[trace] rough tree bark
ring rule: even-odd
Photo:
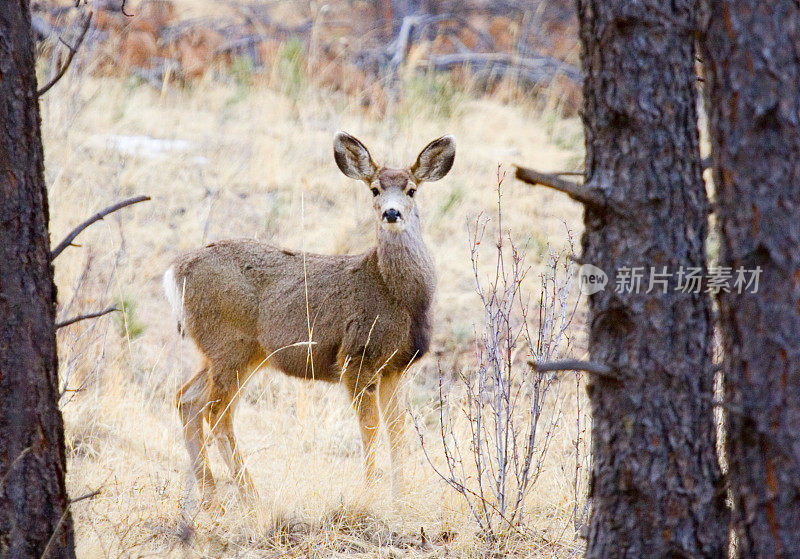
[[[727,514],[716,452],[711,351],[712,324],[709,294],[675,291],[680,268],[706,268],[704,245],[707,229],[707,198],[702,177],[698,144],[693,32],[697,13],[693,0],[662,1],[577,0],[585,78],[583,116],[586,135],[585,185],[593,192],[605,196],[606,204],[586,204],[582,261],[599,267],[609,275],[609,287],[590,297],[590,359],[609,365],[623,380],[594,375],[589,385],[593,416],[593,466],[591,477],[592,515],[587,556],[591,558],[636,557],[724,557],[727,552]],[[615,280],[625,268],[643,268],[642,290],[616,293]],[[673,274],[665,294],[660,284],[647,294],[650,271],[662,272],[664,267]]]
[[[747,557],[800,557],[800,94],[800,5],[794,0],[763,2],[755,0],[704,0],[701,25],[707,96],[721,242],[721,266],[761,270],[757,293],[722,293],[718,295],[725,353],[725,399],[728,404],[727,445],[730,484],[734,499],[733,525],[738,537],[738,554]]]
[[[30,13],[27,0],[0,1],[0,557],[74,557],[72,528],[64,477],[66,468],[62,418],[57,405],[57,361],[54,320],[55,290],[49,256],[48,205],[43,173],[43,161]]]

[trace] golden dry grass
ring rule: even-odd
[[[528,290],[539,289],[535,276],[548,242],[561,249],[567,242],[564,224],[579,228],[580,209],[560,195],[513,181],[510,164],[520,162],[546,170],[574,168],[581,155],[579,122],[542,117],[530,109],[459,94],[449,114],[442,114],[435,99],[405,99],[381,121],[365,116],[356,101],[328,94],[309,84],[287,93],[268,87],[246,88],[209,79],[189,89],[166,88],[162,93],[130,81],[73,75],[41,100],[53,241],[57,241],[89,214],[129,195],[148,194],[154,200],[120,211],[86,230],[56,261],[60,318],[118,303],[129,312],[67,327],[59,334],[61,378],[68,388],[61,401],[66,427],[69,493],[75,498],[100,488],[99,495],[73,505],[79,557],[174,556],[178,557],[483,556],[489,551],[539,557],[581,557],[583,546],[573,527],[577,394],[586,405],[573,377],[565,377],[557,407],[560,418],[542,475],[529,498],[525,537],[510,537],[493,547],[481,541],[460,497],[429,469],[413,433],[409,433],[411,490],[403,502],[394,502],[387,487],[363,488],[358,423],[339,387],[291,380],[269,370],[258,374],[246,390],[234,424],[261,497],[253,507],[240,503],[215,448],[209,453],[229,508],[218,519],[198,510],[191,495],[183,494],[189,465],[172,402],[175,391],[196,364],[192,344],[180,340],[160,288],[160,276],[175,253],[218,239],[241,236],[274,240],[278,244],[323,253],[358,252],[374,242],[369,191],[340,174],[332,159],[332,133],[341,128],[363,139],[378,160],[407,165],[426,142],[444,133],[454,133],[458,146],[455,166],[447,179],[421,187],[418,198],[428,243],[437,263],[439,284],[433,348],[411,375],[408,401],[413,412],[438,420],[433,408],[438,366],[448,375],[474,367],[472,331],[482,320],[470,264],[467,226],[478,214],[495,215],[498,165],[509,173],[503,188],[504,226],[526,251],[533,270]],[[185,142],[161,153],[127,153],[119,144],[123,135]],[[585,458],[577,495],[583,507]]]

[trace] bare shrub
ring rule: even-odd
[[[437,474],[463,497],[485,538],[494,540],[505,534],[520,531],[524,522],[526,498],[535,486],[544,466],[546,455],[561,418],[562,386],[555,373],[534,371],[528,363],[558,359],[570,350],[569,329],[576,312],[578,298],[573,291],[574,262],[564,253],[553,251],[549,245],[540,278],[538,300],[531,304],[526,288],[530,269],[525,262],[525,254],[510,236],[504,234],[502,223],[502,186],[504,175],[498,168],[496,239],[494,245],[493,277],[484,280],[479,269],[480,248],[490,219],[480,215],[470,230],[471,259],[476,291],[483,306],[483,323],[476,328],[474,353],[476,369],[469,373],[459,373],[454,390],[443,390],[443,376],[440,371],[439,392],[439,434],[443,463],[434,460],[431,444],[425,440],[421,422],[414,416],[414,421],[426,458]],[[580,523],[578,501],[581,442],[580,435],[575,442],[574,520],[577,529]],[[567,230],[571,252],[574,236]]]

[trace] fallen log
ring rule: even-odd
[[[428,60],[435,69],[444,71],[454,67],[468,65],[477,70],[481,70],[489,73],[494,72],[506,74],[514,72],[534,83],[539,83],[546,79],[551,79],[558,75],[563,75],[578,83],[582,82],[583,76],[579,68],[552,57],[539,55],[522,58],[502,53],[489,53],[460,52],[451,54],[429,56]]]

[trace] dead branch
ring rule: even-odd
[[[411,38],[411,33],[415,25],[419,23],[419,16],[404,16],[397,38],[387,47],[387,52],[391,55],[390,60],[390,64],[393,69],[398,67],[404,61]]]
[[[41,88],[37,90],[37,96],[41,96],[54,86],[65,74],[70,66],[90,27],[94,12],[90,11],[85,19],[80,33],[74,46],[66,45],[69,49],[69,53],[65,62],[61,67],[56,75],[46,84]]]
[[[79,315],[63,321],[56,323],[55,328],[58,329],[65,327],[80,321],[88,319],[96,318],[119,310],[116,306],[111,306],[101,311]]]
[[[605,377],[613,378],[621,381],[621,377],[615,373],[613,369],[607,365],[595,362],[576,360],[563,360],[547,362],[537,362],[529,359],[528,365],[533,369],[539,372],[576,371],[581,371]]]
[[[574,200],[587,205],[598,206],[606,206],[606,199],[600,192],[588,189],[584,185],[562,179],[554,174],[544,173],[520,166],[516,166],[515,178],[532,185],[542,185],[557,190],[566,194]]]
[[[456,49],[460,53],[467,53],[472,52],[464,43],[459,37],[457,32],[454,30],[447,30],[446,33],[447,38]]]
[[[551,79],[560,74],[564,75],[576,83],[581,83],[583,79],[582,72],[576,67],[549,56],[540,56],[517,57],[509,54],[499,53],[460,52],[451,54],[430,56],[429,61],[436,70],[447,70],[454,66],[467,65],[500,73],[515,73],[534,83],[540,83],[547,79]]]
[[[102,210],[85,221],[72,230],[63,241],[52,250],[50,254],[50,260],[52,261],[60,255],[82,231],[95,222],[101,220],[107,215],[125,207],[144,201],[152,199],[145,195],[140,195],[117,203]]]
[[[414,39],[413,35],[415,30],[419,33],[423,31],[427,26],[439,23],[452,18],[450,14],[443,14],[439,15],[410,15],[403,17],[400,29],[397,36],[386,48],[386,52],[389,57],[389,64],[391,69],[395,70],[405,61],[406,55]]]
[[[97,496],[101,494],[102,488],[91,492],[69,500],[69,505],[72,505],[83,500],[92,499]]]

